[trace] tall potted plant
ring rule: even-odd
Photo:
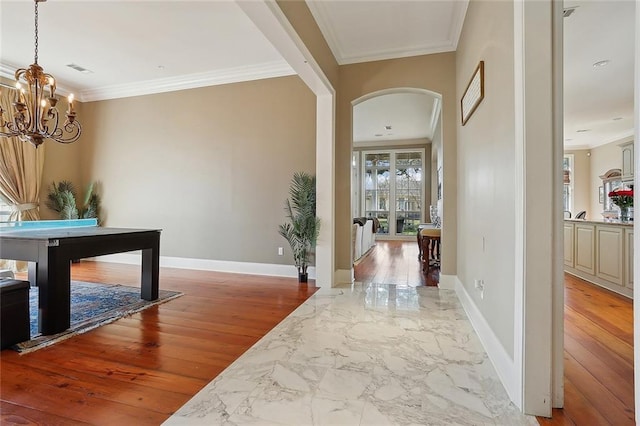
[[[293,176],[289,192],[290,198],[285,201],[285,212],[289,222],[279,225],[279,234],[287,240],[292,250],[294,261],[298,271],[299,282],[307,282],[308,276],[307,269],[314,253],[316,242],[320,229],[320,221],[316,216],[316,177],[304,172],[296,172]]]

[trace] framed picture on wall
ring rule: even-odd
[[[600,204],[604,204],[604,188],[605,187],[601,186],[599,188],[599,202]]]

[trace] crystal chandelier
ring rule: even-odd
[[[11,121],[6,121],[2,107],[0,105],[0,137],[17,137],[21,140],[33,144],[36,148],[43,143],[46,138],[65,144],[74,142],[79,138],[82,130],[79,122],[75,120],[76,114],[73,107],[73,94],[69,95],[65,122],[59,128],[59,116],[56,106],[58,100],[55,96],[56,82],[53,76],[44,72],[43,68],[38,65],[38,3],[47,0],[34,0],[35,6],[35,48],[34,63],[27,68],[18,69],[15,73],[16,86],[14,99],[12,103],[14,110]]]

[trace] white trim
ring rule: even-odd
[[[525,47],[524,36],[524,0],[514,1],[514,104],[515,114],[514,118],[515,166],[515,203],[514,207],[515,221],[514,245],[515,249],[514,257],[515,261],[514,270],[514,322],[513,326],[514,340],[514,358],[515,362],[513,374],[517,377],[518,381],[511,398],[515,405],[522,411],[524,410],[524,355],[525,335],[524,331],[525,323],[524,319],[525,267],[525,193],[525,160],[524,95],[524,51]]]
[[[520,392],[520,382],[517,369],[513,359],[509,355],[500,342],[499,338],[495,335],[491,327],[486,321],[484,317],[471,298],[468,294],[465,287],[456,276],[455,278],[455,288],[456,294],[462,305],[487,354],[512,402]]]
[[[266,63],[191,74],[153,80],[115,85],[92,89],[80,90],[78,98],[81,102],[86,102],[146,95],[182,90],[241,82],[270,78],[295,75],[295,71],[284,61]]]
[[[428,137],[429,141],[432,141],[438,122],[440,118],[441,108],[441,98],[437,97],[434,99],[434,103],[430,123],[430,133]]]
[[[552,264],[552,359],[551,363],[552,373],[552,408],[562,408],[564,404],[564,264],[563,260],[564,244],[564,216],[559,213],[559,208],[555,208],[553,218],[553,250],[554,254]],[[554,205],[558,206],[562,204],[562,189],[563,173],[559,159],[563,157],[564,153],[563,132],[563,105],[564,101],[563,92],[564,83],[563,68],[563,27],[564,23],[563,12],[563,2],[555,1],[552,5],[552,47],[553,55],[552,59],[553,87],[553,155],[554,161],[553,172],[555,177],[553,181],[553,197]],[[574,195],[572,191],[572,202]]]
[[[160,256],[160,266],[170,268],[211,271],[234,273],[297,278],[298,274],[295,266],[291,265],[230,261],[207,259],[186,258],[165,256]],[[121,253],[89,258],[91,260],[99,262],[106,262],[136,265],[141,265],[141,255],[132,253]],[[316,275],[315,267],[308,267],[309,279],[315,279]]]

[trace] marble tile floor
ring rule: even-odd
[[[320,290],[231,365],[164,423],[168,425],[329,425],[343,426],[360,425],[538,425],[536,418],[522,415],[510,401],[454,292],[431,287],[406,287],[372,283]]]

